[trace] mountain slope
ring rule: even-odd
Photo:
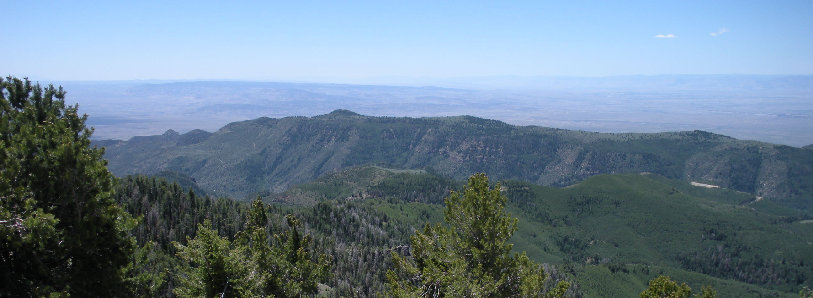
[[[519,219],[519,229],[512,239],[516,251],[527,251],[529,256],[541,262],[564,265],[558,269],[573,273],[581,289],[587,296],[608,295],[627,297],[636,295],[646,286],[646,282],[659,274],[667,274],[690,283],[695,290],[709,283],[727,296],[769,295],[767,289],[792,293],[805,284],[810,285],[813,269],[807,263],[813,256],[813,248],[808,240],[813,238],[813,233],[804,215],[777,213],[775,203],[766,200],[755,201],[750,194],[724,189],[705,188],[651,174],[596,175],[574,186],[562,188],[540,186],[518,181],[502,181],[503,192],[509,199],[509,212]],[[442,200],[450,189],[459,189],[463,182],[449,180],[424,172],[406,172],[376,167],[359,167],[320,177],[315,181],[295,186],[283,193],[270,196],[268,201],[305,206],[335,202],[355,202],[384,214],[390,219],[419,229],[424,223],[442,221]]]
[[[194,131],[182,135],[171,131],[159,136],[135,137],[127,141],[104,141],[110,170],[118,176],[140,173],[149,174],[165,171],[179,172],[195,179],[210,194],[242,197],[263,192],[279,192],[294,184],[310,181],[324,174],[359,165],[378,164],[395,168],[432,170],[455,179],[462,179],[474,172],[485,172],[497,179],[514,179],[545,185],[569,185],[596,174],[651,172],[670,178],[701,182],[752,193],[758,196],[782,201],[796,207],[809,208],[813,199],[813,151],[779,145],[740,140],[701,131],[647,134],[611,134],[564,130],[531,126],[513,126],[502,122],[466,116],[437,118],[402,118],[362,116],[346,110],[337,110],[330,114],[313,117],[262,118],[232,123],[213,133]]]
[[[634,297],[646,287],[646,282],[660,274],[666,274],[697,289],[710,284],[724,297],[792,296],[804,285],[811,286],[813,247],[809,240],[813,238],[809,216],[777,214],[770,200],[754,201],[751,195],[733,190],[705,188],[651,174],[596,175],[574,186],[562,188],[540,186],[518,181],[502,181],[503,192],[509,199],[507,211],[520,222],[512,240],[514,251],[526,251],[531,258],[547,264],[545,270],[555,278],[574,281],[574,290],[587,296]],[[267,200],[275,203],[271,209],[279,229],[284,224],[283,215],[291,212],[302,218],[306,230],[314,236],[316,251],[326,252],[336,260],[329,286],[342,295],[374,296],[384,290],[384,273],[389,267],[391,250],[407,253],[408,237],[427,223],[443,222],[443,207],[440,202],[450,189],[459,189],[464,183],[421,171],[404,171],[371,166],[354,168],[321,177],[314,181],[294,186],[284,193],[270,195]],[[170,240],[182,241],[203,218],[211,218],[225,236],[240,230],[245,204],[225,199],[190,199],[191,194],[178,186],[139,177],[124,179],[117,193],[120,202],[136,215],[145,217],[138,231],[139,241],[155,239],[166,248]]]

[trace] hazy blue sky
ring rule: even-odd
[[[194,1],[2,1],[2,73],[42,80],[184,79],[310,80],[315,81],[360,82],[373,78],[436,78],[510,75],[527,76],[583,76],[677,74],[813,74],[813,1],[645,1],[490,1],[282,1],[278,2]]]

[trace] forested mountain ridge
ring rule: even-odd
[[[441,204],[450,191],[461,188],[464,183],[419,170],[402,170],[392,169],[375,166],[363,166],[346,169],[338,172],[325,175],[313,181],[292,186],[286,192],[270,194],[262,198],[267,202],[298,206],[310,206],[322,201],[334,199],[340,199],[355,200],[371,198],[396,198],[401,201],[437,204]]]
[[[587,264],[574,269],[576,283],[587,296],[593,296],[613,285],[618,296],[634,295],[636,287],[626,288],[616,285],[645,281],[651,278],[650,266],[685,280],[694,280],[694,288],[706,283],[715,283],[715,288],[726,290],[724,296],[736,296],[731,288],[744,288],[744,284],[725,283],[710,277],[733,280],[785,292],[807,282],[813,272],[807,261],[813,256],[810,242],[809,216],[798,211],[777,206],[776,202],[764,200],[757,201],[749,194],[728,189],[708,188],[652,174],[630,174],[597,175],[575,185],[563,188],[541,186],[519,181],[502,181],[502,190],[508,199],[508,210],[520,220],[519,230],[512,240],[516,246],[538,261],[556,264]],[[413,228],[420,227],[417,223],[437,221],[439,206],[451,190],[459,189],[464,183],[421,171],[405,171],[369,166],[349,169],[321,177],[317,180],[292,187],[286,192],[269,196],[267,202],[312,206],[336,200],[366,204],[403,223],[412,221]],[[418,206],[423,207],[420,212],[409,211]]]
[[[502,122],[467,116],[431,118],[403,118],[362,116],[346,110],[338,110],[329,114],[313,117],[261,118],[229,124],[214,133],[196,130],[181,135],[171,130],[161,136],[135,137],[127,141],[98,141],[105,148],[110,170],[118,176],[140,173],[151,174],[163,171],[174,171],[193,177],[203,189],[216,195],[228,195],[239,198],[262,192],[281,192],[291,185],[312,180],[324,174],[359,165],[376,164],[405,169],[430,169],[459,180],[475,172],[485,172],[497,179],[514,179],[545,185],[565,186],[598,174],[652,172],[669,178],[706,183],[750,193],[805,209],[810,208],[813,195],[813,151],[788,146],[741,140],[702,131],[677,132],[650,134],[631,133],[621,134],[596,133],[529,126],[514,126]]]
[[[808,241],[811,231],[806,227],[809,217],[792,210],[779,208],[776,203],[764,200],[754,201],[751,195],[733,190],[706,188],[652,174],[626,174],[622,175],[598,175],[573,186],[562,188],[540,186],[518,181],[502,181],[502,190],[509,200],[509,211],[520,219],[520,229],[513,239],[517,246],[539,261],[555,263],[598,264],[617,266],[621,264],[650,264],[700,273],[778,289],[797,283],[804,283],[813,271],[804,261],[813,257]],[[448,191],[458,189],[464,184],[424,172],[406,172],[376,167],[360,167],[321,177],[315,181],[295,186],[284,193],[271,196],[268,201],[290,203],[293,197],[308,206],[315,202],[336,199],[352,201],[385,201],[376,207],[386,211],[388,204],[418,206],[441,204]],[[577,274],[581,280],[595,278],[586,271]],[[408,207],[404,206],[389,215],[395,219]],[[420,217],[429,222],[436,217],[430,212]],[[614,272],[613,276],[620,279],[632,277]]]
[[[781,214],[772,201],[749,202],[750,195],[732,190],[704,188],[650,174],[626,174],[622,175],[598,175],[571,187],[561,188],[540,186],[518,181],[502,181],[502,192],[508,199],[507,211],[519,219],[519,229],[511,240],[518,251],[526,251],[533,260],[547,264],[545,271],[557,280],[571,280],[575,295],[627,297],[637,295],[649,280],[660,274],[667,274],[687,282],[695,289],[711,284],[724,297],[759,296],[786,296],[809,284],[811,249],[807,241],[811,236],[808,217]],[[269,196],[272,230],[279,231],[283,225],[282,215],[290,212],[303,219],[305,230],[314,235],[314,251],[325,252],[334,258],[333,276],[327,283],[336,295],[374,296],[385,290],[383,273],[392,265],[388,255],[393,249],[405,249],[410,235],[425,224],[442,222],[442,198],[449,195],[449,190],[460,189],[463,183],[420,171],[406,171],[374,167],[359,167],[324,176],[315,181],[293,186],[286,192]],[[243,225],[246,203],[225,199],[189,198],[190,193],[178,186],[147,177],[122,178],[116,197],[129,212],[145,217],[135,231],[136,239],[156,241],[162,248],[170,241],[180,241],[205,219],[209,219],[222,236],[234,235]]]

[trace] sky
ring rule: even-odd
[[[0,26],[4,57],[0,66],[0,73],[40,80],[267,80],[365,83],[385,79],[395,81],[408,79],[507,76],[603,76],[685,74],[813,74],[813,1],[386,1],[24,1],[1,0],[4,26]]]

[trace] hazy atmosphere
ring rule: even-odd
[[[423,117],[469,115],[498,120],[517,125],[531,125],[601,132],[651,132],[705,130],[738,138],[798,146],[813,144],[813,76],[641,76],[635,77],[585,78],[531,78],[509,80],[518,87],[511,89],[480,89],[289,83],[237,82],[232,81],[204,82],[147,83],[139,82],[93,83],[64,82],[70,102],[78,102],[82,111],[90,115],[89,124],[96,127],[95,139],[127,139],[133,136],[161,134],[169,128],[182,133],[195,129],[214,131],[228,123],[261,117],[312,116],[328,113],[336,109],[346,109],[366,115]]]
[[[753,2],[749,1],[601,2],[576,1],[500,3],[478,2],[420,2],[398,3],[368,2],[278,2],[66,3],[40,2],[9,2],[4,8],[8,21],[26,26],[2,29],[7,42],[4,50],[9,56],[1,70],[7,74],[24,75],[36,81],[69,86],[68,102],[78,102],[97,130],[94,138],[126,139],[136,135],[159,134],[170,128],[182,132],[197,128],[213,131],[230,122],[260,117],[313,116],[341,108],[368,115],[421,117],[469,114],[519,124],[605,132],[652,132],[700,129],[747,139],[799,146],[813,143],[813,32],[813,5],[808,1]],[[27,21],[34,14],[45,16],[42,21]]]

